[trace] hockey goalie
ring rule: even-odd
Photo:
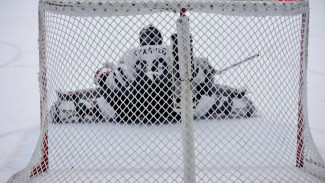
[[[141,30],[139,38],[140,46],[125,52],[116,65],[108,61],[95,73],[94,81],[96,88],[65,92],[57,91],[59,101],[55,103],[51,110],[52,119],[57,123],[73,121],[79,122],[92,120],[98,120],[122,122],[161,123],[163,122],[180,121],[180,114],[178,105],[180,101],[179,92],[181,89],[178,83],[180,82],[179,74],[177,37],[176,33],[170,37],[173,45],[169,46],[163,43],[163,37],[160,31],[156,27],[149,25]],[[191,47],[192,52],[191,56],[193,72],[191,88],[193,94],[194,110],[194,117],[199,119],[216,118],[246,118],[255,116],[256,110],[251,101],[245,95],[247,91],[220,85],[215,83],[215,75],[219,73],[211,66],[206,58],[199,58],[193,57],[193,48]]]

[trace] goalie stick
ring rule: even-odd
[[[220,75],[224,72],[229,70],[237,66],[253,59],[259,56],[259,54],[256,54],[252,56],[247,58],[232,65],[221,70],[217,71],[216,70],[216,74]]]

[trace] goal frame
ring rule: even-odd
[[[41,125],[45,132],[43,135],[42,152],[43,155],[41,160],[40,165],[36,166],[31,173],[31,177],[38,174],[46,171],[49,167],[49,163],[48,140],[47,120],[42,113],[46,113],[45,107],[47,90],[47,86],[46,69],[46,63],[42,63],[41,61],[45,60],[46,51],[45,44],[45,37],[43,29],[42,31],[43,24],[42,22],[43,18],[42,16],[44,12],[43,8],[39,8],[39,41],[40,49],[39,53],[40,57],[40,67],[45,67],[39,70],[44,70],[40,75],[40,80],[43,96],[41,96],[40,103],[41,110],[40,114],[41,118],[41,121],[45,121],[43,125]],[[300,99],[307,97],[306,93],[305,80],[304,81],[306,71],[304,71],[304,62],[307,62],[307,49],[303,46],[308,39],[308,30],[306,30],[306,24],[308,24],[309,15],[306,13],[302,13],[301,39],[300,68],[300,80],[299,95],[301,95]],[[303,153],[304,145],[304,139],[303,134],[305,126],[305,101],[300,100],[298,104],[299,111],[298,114],[297,141],[297,145],[296,166],[303,169],[304,163],[304,157]],[[158,8],[170,11],[169,8],[173,11],[178,11],[181,17],[185,17],[185,13],[187,9],[191,9],[191,5],[187,4],[182,5],[176,1],[174,4],[177,4],[178,10],[174,9],[175,5],[168,4],[164,3],[156,3],[154,6]],[[65,3],[64,1],[56,2],[57,1],[50,2],[52,1],[47,2],[46,0],[40,1],[40,3],[48,4],[50,10],[60,11],[64,14],[67,9],[74,10],[75,7],[69,3]],[[238,2],[234,0],[234,3],[230,2],[224,2],[220,1],[215,3],[206,3],[201,4],[201,7],[211,7],[211,9],[216,6],[225,7],[222,11],[228,10],[229,11],[229,7],[234,7]],[[278,0],[279,2],[283,2],[284,10],[287,10],[286,6],[294,5],[292,4],[297,2],[297,7],[301,8],[306,6],[306,3],[301,3],[296,0]],[[117,2],[120,4],[115,6],[135,7],[133,3],[130,5],[129,3]],[[267,8],[273,5],[274,7],[274,2],[264,2],[264,4],[259,4],[259,6],[263,6]],[[88,4],[90,7],[92,3],[90,2],[78,2],[75,4],[80,5],[81,10],[86,8],[81,5],[83,4]],[[247,8],[253,8],[257,5],[256,3]],[[102,2],[98,2],[98,6],[102,6]],[[92,10],[96,13],[96,8]],[[105,12],[110,10],[104,9]],[[230,12],[226,12],[226,14],[231,13]],[[108,6],[111,7],[112,3]],[[155,10],[149,10],[151,12]],[[149,1],[148,1],[150,3],[154,3]]]
[[[140,6],[133,2],[114,1],[113,3],[101,1],[91,1],[91,0],[80,2],[62,1],[58,2],[54,0],[40,0],[39,9],[39,53],[40,65],[39,81],[41,92],[40,100],[41,142],[41,151],[42,155],[39,163],[31,169],[30,174],[31,178],[39,175],[45,172],[49,169],[49,139],[50,138],[48,131],[49,122],[46,114],[49,110],[47,106],[48,81],[47,77],[46,50],[46,37],[44,27],[44,15],[45,11],[49,11],[67,15],[78,16],[112,16],[109,12],[113,13],[117,11],[114,7],[122,7],[118,15],[155,13],[165,11],[171,11],[179,13],[180,17],[186,19],[186,11],[191,11],[215,13],[217,8],[220,15],[233,15],[233,8],[243,6],[242,11],[236,12],[240,15],[245,16],[251,16],[256,9],[265,9],[270,10],[261,16],[272,16],[285,13],[288,15],[294,15],[301,14],[300,70],[299,83],[299,95],[297,121],[298,121],[297,130],[297,138],[296,167],[303,169],[315,165],[309,165],[304,155],[305,143],[305,135],[306,122],[308,118],[307,109],[307,90],[306,83],[307,73],[306,68],[308,56],[308,51],[306,45],[308,45],[308,33],[309,13],[304,12],[309,8],[309,3],[302,0],[286,0],[268,1],[263,3],[254,0],[250,1],[240,2],[236,0],[230,1],[205,2],[196,4],[194,6],[186,1],[168,1],[168,3],[163,3],[148,1],[147,6],[145,3]],[[184,133],[185,139],[183,142],[188,145],[184,149],[184,161],[192,159],[193,146],[193,136],[189,133]],[[195,162],[186,162],[187,169],[184,174],[191,176],[184,178],[185,182],[195,182]],[[193,114],[192,108],[186,108],[187,104],[183,104],[184,111],[182,120]],[[191,131],[191,127],[187,126],[187,122],[192,123],[191,119],[187,119],[183,124],[183,128]],[[81,11],[88,11],[93,13],[86,15],[82,14]],[[187,41],[184,45],[184,50],[189,49]],[[186,24],[178,30],[186,29]],[[147,7],[156,7],[156,9],[147,9]],[[183,101],[192,97],[186,96]],[[190,95],[190,91],[182,96]],[[188,87],[191,84],[187,83]]]
[[[304,139],[303,134],[305,126],[305,111],[306,102],[300,99],[308,97],[307,96],[307,91],[305,85],[306,70],[304,72],[304,66],[307,62],[307,50],[304,46],[306,41],[308,43],[308,30],[306,30],[306,24],[308,24],[309,16],[306,12],[302,14],[301,37],[300,70],[300,83],[299,92],[300,98],[298,105],[299,110],[298,115],[297,140],[296,167],[303,168],[304,164]],[[42,152],[43,156],[39,166],[36,166],[31,173],[31,177],[47,170],[49,165],[48,139],[47,120],[42,113],[46,112],[44,103],[46,102],[47,86],[46,69],[39,69],[44,70],[40,75],[40,80],[43,96],[42,95],[40,101],[41,113],[40,111],[41,121],[45,121],[42,126],[45,132],[43,135]],[[75,7],[68,2],[60,1],[61,2],[42,0],[40,2],[49,6],[49,9],[53,11],[53,9],[64,14],[70,7],[71,12],[76,8],[80,8],[84,11],[86,7],[82,6],[87,4],[91,7],[92,2],[77,2]],[[45,60],[46,50],[44,43],[45,39],[44,31],[42,30],[43,24],[42,22],[44,10],[39,7],[39,27],[40,63],[40,67],[46,68],[46,63],[42,63],[41,61]],[[175,6],[171,3],[155,3],[154,7],[169,11],[178,11],[181,17],[186,17],[185,13],[188,9],[192,10],[190,4],[182,4],[176,1],[174,1],[179,10],[175,10]],[[201,7],[209,7],[213,10],[213,7],[223,7],[221,13],[225,11],[225,14],[231,14],[232,9],[229,8],[239,6],[236,0],[232,3],[231,1],[227,2],[218,1],[214,3],[209,3],[209,2],[200,4]],[[294,7],[300,8],[308,5],[302,1],[301,3],[297,0],[276,0],[283,3],[284,8],[282,10],[287,10],[287,6],[293,6],[294,2],[298,4]],[[253,2],[247,9],[256,7],[257,6],[263,6],[267,9],[273,6],[275,2],[265,2],[262,4],[257,4]],[[128,7],[130,8],[135,7],[134,3],[115,2],[115,6]],[[99,7],[103,5],[102,1],[97,3]],[[92,12],[97,15],[95,7]],[[107,6],[112,8],[112,3]],[[104,13],[110,10],[104,9]],[[150,8],[149,12],[155,11]],[[148,1],[149,4],[154,2]],[[291,9],[294,13],[294,8]]]

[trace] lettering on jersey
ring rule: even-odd
[[[135,56],[137,57],[141,55],[155,54],[167,55],[167,49],[165,47],[161,48],[155,47],[157,48],[153,48],[149,47],[148,48],[135,50],[134,53]]]

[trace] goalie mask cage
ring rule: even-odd
[[[161,0],[136,0],[132,1],[106,0],[39,0],[39,42],[40,62],[39,80],[40,84],[41,130],[37,146],[27,167],[11,177],[9,182],[215,182],[325,182],[325,164],[314,145],[308,124],[306,83],[309,7],[309,0],[230,0],[226,1],[190,0],[165,1]],[[64,102],[57,92],[74,92],[96,87],[93,79],[96,72],[105,62],[119,64],[121,59],[129,50],[140,47],[139,34],[142,28],[150,24],[160,30],[162,37],[162,46],[173,49],[172,35],[176,34],[178,39],[178,51],[179,77],[175,76],[170,88],[157,94],[161,96],[172,95],[178,101],[159,101],[146,90],[146,85],[139,84],[142,100],[141,109],[129,110],[132,117],[127,120],[119,119],[117,109],[126,110],[126,99],[121,99],[115,108],[107,104],[108,89],[98,87],[104,92],[97,95],[78,95],[73,99]],[[222,70],[254,55],[259,55],[252,59],[215,76],[212,85],[246,90],[245,96],[240,100],[246,100],[246,115],[231,115],[228,106],[220,112],[220,108],[215,107],[216,113],[208,113],[209,102],[197,104],[193,97],[198,93],[193,76],[193,58],[206,58],[214,70]],[[79,108],[79,112],[97,109],[91,105],[99,105],[102,97],[105,115],[79,115],[77,108],[81,100],[86,101],[86,106]],[[229,98],[228,105],[233,105],[240,96],[230,97],[230,93],[216,93],[210,97],[219,105],[222,98]],[[115,87],[122,92],[119,97],[129,88]],[[207,105],[199,113],[197,105]],[[168,71],[171,75],[174,68],[173,63]],[[173,58],[171,51],[167,56]],[[171,106],[179,109],[170,110]],[[63,113],[70,117],[63,118]],[[145,114],[152,114],[149,119]]]

